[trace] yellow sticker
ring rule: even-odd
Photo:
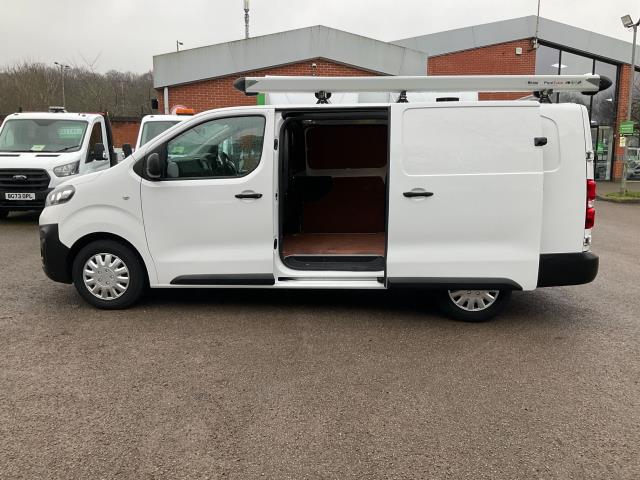
[[[45,145],[34,145],[31,147],[31,151],[42,151],[45,147]]]

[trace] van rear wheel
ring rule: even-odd
[[[468,322],[480,322],[489,320],[501,312],[506,305],[511,295],[511,290],[479,290],[459,289],[457,290],[450,290],[442,292],[440,303],[442,311],[449,316],[455,319]]]
[[[101,309],[123,309],[129,307],[141,297],[146,287],[145,271],[137,255],[128,247],[118,242],[110,240],[100,240],[91,243],[81,249],[74,259],[72,270],[73,282],[79,294],[90,304]]]

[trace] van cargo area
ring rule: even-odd
[[[282,129],[281,169],[281,259],[289,268],[304,270],[330,270],[375,271],[383,270],[385,264],[387,187],[388,167],[388,114],[386,110],[373,111],[322,113],[289,112]]]

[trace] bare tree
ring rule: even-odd
[[[155,95],[151,72],[140,74],[126,72],[110,71],[104,74],[97,73],[94,68],[97,58],[91,62],[85,60],[86,66],[75,65],[65,73],[66,106],[69,111],[87,112],[108,111],[115,115],[138,116],[151,113],[150,101]],[[40,63],[26,62],[0,69],[0,113],[5,115],[19,110],[30,111],[42,111],[53,105],[60,105],[62,101],[61,94],[61,76],[58,68]]]

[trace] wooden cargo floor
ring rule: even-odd
[[[283,242],[283,257],[306,255],[367,255],[384,257],[385,253],[385,232],[379,233],[305,233],[289,235],[285,236]]]

